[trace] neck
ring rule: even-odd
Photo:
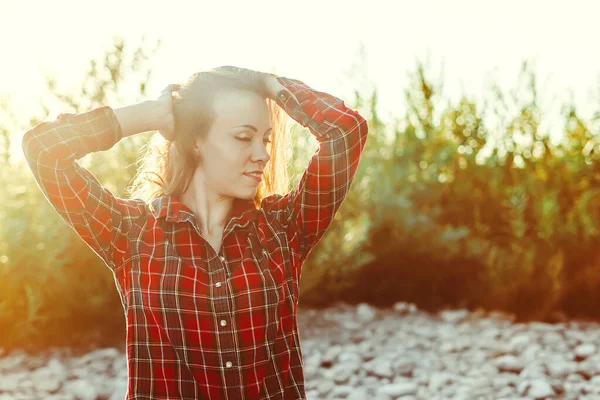
[[[210,235],[223,230],[225,224],[233,203],[233,198],[220,195],[206,183],[201,174],[197,172],[187,190],[183,194],[181,198],[181,202],[193,211],[196,216],[199,226],[203,233]]]

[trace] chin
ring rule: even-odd
[[[243,193],[238,193],[238,195],[236,197],[240,198],[244,200],[249,200],[254,199],[254,198],[256,195],[256,190],[252,190],[254,191],[250,191]]]

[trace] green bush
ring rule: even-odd
[[[589,122],[581,120],[574,106],[564,106],[564,135],[556,144],[540,128],[542,117],[539,108],[534,74],[524,62],[521,82],[525,82],[524,95],[509,102],[497,87],[492,88],[492,99],[483,108],[466,98],[442,108],[441,90],[425,77],[424,67],[419,64],[411,86],[406,92],[408,111],[390,135],[377,117],[376,91],[363,110],[370,119],[370,135],[354,185],[339,213],[338,224],[327,234],[307,260],[303,277],[309,285],[302,300],[308,304],[326,304],[339,298],[352,302],[365,301],[385,305],[400,300],[411,301],[430,310],[451,306],[508,310],[521,318],[550,319],[563,315],[597,318],[600,314],[600,265],[598,261],[600,168],[598,139],[600,112]],[[359,239],[342,258],[337,250],[346,235]],[[492,129],[486,125],[486,116],[502,122]]]
[[[453,105],[443,99],[442,90],[428,80],[420,63],[406,92],[407,113],[392,123],[384,124],[378,116],[377,92],[357,93],[349,105],[360,110],[369,122],[369,138],[352,188],[325,236],[309,256],[303,268],[300,305],[322,306],[340,300],[387,305],[404,299],[430,310],[454,306],[509,310],[523,319],[551,319],[562,313],[572,317],[599,317],[600,288],[598,183],[600,179],[598,139],[600,112],[589,122],[580,118],[574,106],[565,106],[564,136],[556,143],[540,130],[541,120],[534,75],[525,64],[522,74],[527,93],[510,101],[494,86],[490,92],[491,98],[483,107],[465,97]],[[6,151],[0,175],[3,204],[0,214],[0,347],[92,346],[122,343],[125,333],[123,310],[110,272],[49,205],[23,162],[12,160]],[[128,79],[124,71],[140,72],[146,61],[139,48],[128,66],[123,43],[118,41],[101,66],[93,62],[80,97],[58,95],[50,79],[49,90],[75,112],[105,104]],[[126,197],[126,188],[134,174],[139,149],[151,138],[147,133],[119,142],[113,149],[84,157],[81,162],[118,196]],[[318,143],[296,125],[289,169],[295,184]],[[23,125],[23,130],[53,116],[46,114]],[[485,119],[491,116],[501,123],[492,128]],[[141,81],[139,97],[145,98],[146,81]]]
[[[22,157],[9,157],[7,151],[0,174],[0,193],[3,203],[0,209],[0,333],[0,347],[24,347],[32,350],[49,346],[91,347],[121,343],[126,335],[123,311],[111,272],[95,254],[60,217],[45,198],[36,183]],[[82,112],[108,103],[110,98],[122,103],[118,88],[132,82],[140,89],[136,101],[147,98],[146,89],[150,73],[143,70],[149,56],[143,46],[134,50],[129,60],[123,40],[116,38],[112,46],[103,57],[103,62],[91,61],[80,94],[64,95],[59,91],[53,78],[47,78],[47,90],[61,105],[60,112]],[[99,152],[85,156],[79,162],[88,169],[116,195],[125,197],[127,186],[135,174],[135,162],[141,149],[151,138],[150,133],[144,133],[120,142],[108,152]],[[4,135],[7,150],[12,139],[20,143],[23,132],[42,121],[53,119],[58,115],[50,115],[48,105],[42,104],[43,113],[20,125],[21,134]],[[5,127],[18,125],[17,121],[1,121],[0,133],[9,130]],[[141,73],[143,79],[134,76]]]

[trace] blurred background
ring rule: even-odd
[[[87,2],[60,0],[41,2],[23,0],[0,5],[0,348],[40,349],[67,345],[122,346],[125,329],[123,312],[111,273],[47,203],[21,156],[22,133],[43,120],[54,119],[61,112],[83,112],[102,105],[117,107],[157,97],[166,84],[183,81],[194,72],[222,65],[237,65],[299,79],[318,90],[337,95],[368,119],[371,133],[352,189],[324,238],[313,251],[303,269],[300,308],[319,308],[340,302],[385,307],[405,301],[430,312],[447,309],[496,310],[514,315],[521,321],[557,321],[600,318],[600,84],[600,7],[595,1],[373,1],[365,2],[305,0],[298,4],[285,1],[161,2],[119,1]],[[88,155],[79,161],[116,194],[123,197],[136,169],[137,152],[157,133],[147,132],[121,141],[109,151]],[[308,132],[296,126],[289,170],[294,186],[318,144]]]

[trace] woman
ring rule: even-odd
[[[127,399],[305,399],[302,357],[296,317],[302,263],[326,230],[345,197],[355,175],[368,130],[365,120],[338,98],[313,89],[297,80],[235,67],[222,67],[193,75],[184,85],[170,85],[158,99],[116,109],[104,106],[85,113],[60,115],[55,121],[41,123],[25,133],[22,144],[27,161],[40,188],[60,215],[112,270],[125,312],[128,377]],[[108,150],[124,137],[156,129],[167,141],[154,169],[161,182],[138,177],[131,199],[117,198],[75,161],[90,152]],[[279,174],[285,167],[281,152],[284,133],[275,115],[281,109],[312,133],[320,143],[296,187],[285,195],[274,193]]]

